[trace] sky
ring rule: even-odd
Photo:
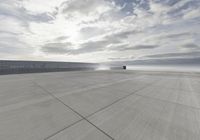
[[[0,59],[7,60],[32,60],[53,61],[88,62],[130,61],[138,60],[159,59],[188,59],[200,57],[200,0],[0,0]]]

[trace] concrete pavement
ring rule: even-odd
[[[8,75],[0,76],[0,139],[5,140],[41,140],[45,139],[54,140],[108,140],[112,139],[119,140],[199,140],[200,134],[200,74],[195,73],[163,72],[119,71],[106,71],[62,72],[12,75]]]

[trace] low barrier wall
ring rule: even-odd
[[[16,61],[0,60],[0,73],[1,75],[6,74],[10,74],[27,73],[31,73],[48,72],[66,71],[71,71],[88,70],[94,70],[97,66],[97,64],[89,63],[82,63],[64,62],[56,62],[38,61]]]

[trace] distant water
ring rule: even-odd
[[[166,66],[157,66],[159,65],[155,66],[151,66],[139,65],[129,65],[131,66],[127,66],[127,70],[143,70],[158,71],[169,71],[184,72],[200,72],[200,66],[186,66],[188,65],[184,66],[173,66],[175,65],[171,66],[170,65]]]

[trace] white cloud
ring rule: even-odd
[[[200,9],[195,9],[193,10],[187,12],[189,13],[187,13],[182,17],[185,19],[190,19],[200,17]]]
[[[159,0],[148,0],[127,2],[116,0],[41,0],[12,0],[0,1],[0,33],[4,36],[0,36],[1,57],[7,59],[12,58],[44,60],[83,61],[104,61],[117,58],[129,58],[129,56],[136,58],[150,54],[169,53],[178,53],[182,52],[186,53],[194,49],[194,45],[191,49],[182,47],[185,44],[198,44],[200,36],[199,21],[199,9],[200,5],[198,0],[169,0],[165,1]],[[10,44],[16,44],[14,47]],[[9,53],[13,55],[4,55]]]
[[[62,3],[66,0],[23,0],[21,4],[22,4],[23,7],[29,11],[30,11],[34,13],[38,13],[51,12],[56,10],[56,7],[59,7],[61,3]]]

